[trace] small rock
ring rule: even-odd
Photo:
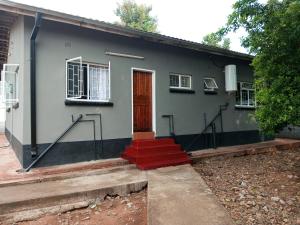
[[[269,211],[267,206],[264,206],[263,209],[266,213]]]
[[[130,202],[126,204],[128,208],[132,208],[133,204],[133,203]]]
[[[259,195],[257,195],[256,198],[260,200],[264,198],[263,197]]]
[[[271,197],[271,200],[275,202],[281,201],[280,200],[280,198],[278,197]]]
[[[261,219],[262,218],[262,214],[257,212],[255,216],[256,216],[257,219]]]
[[[247,186],[246,182],[242,181],[240,184],[240,186],[245,187]]]
[[[287,175],[288,178],[291,179],[295,176],[292,175]]]
[[[96,206],[95,202],[93,205],[92,203],[89,207],[92,209],[94,209]]]
[[[247,201],[247,203],[245,203],[249,206],[255,206],[256,205],[255,201]]]
[[[279,200],[280,204],[285,205],[285,201],[281,199]]]
[[[81,220],[81,221],[88,220],[91,218],[88,216],[82,219]]]
[[[292,204],[293,206],[293,201],[291,200],[289,200],[288,199],[287,204],[291,206]]]

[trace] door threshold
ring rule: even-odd
[[[134,132],[132,136],[133,141],[134,140],[147,139],[155,139],[155,133],[153,132]]]

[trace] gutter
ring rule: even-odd
[[[38,12],[37,11],[35,18],[35,23],[31,34],[30,41],[30,96],[31,128],[31,153],[32,157],[36,157],[38,153],[37,149],[36,132],[36,38],[38,34],[42,19],[42,14]]]

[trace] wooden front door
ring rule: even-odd
[[[151,132],[152,130],[152,73],[148,72],[138,71],[134,71],[133,74],[133,129],[134,127],[133,132]]]

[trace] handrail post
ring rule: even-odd
[[[174,124],[174,115],[170,114],[171,115],[162,115],[163,118],[168,118],[169,126],[169,132],[170,136],[171,136],[175,137]]]
[[[212,132],[213,144],[213,148],[216,149],[217,148],[216,143],[216,127],[215,123],[212,123]]]

